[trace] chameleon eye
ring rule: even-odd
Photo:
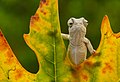
[[[69,26],[72,26],[73,24],[74,23],[69,23]]]
[[[68,26],[71,27],[73,26],[74,22],[74,18],[70,18],[68,21]]]

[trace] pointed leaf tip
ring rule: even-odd
[[[102,35],[105,35],[109,37],[113,32],[110,25],[109,19],[107,15],[105,15],[102,21],[101,27],[101,31]]]

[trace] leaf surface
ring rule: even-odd
[[[0,32],[0,82],[34,82],[34,81],[36,77],[36,75],[34,74],[32,74],[26,71],[20,64],[16,58],[8,44],[1,31]]]
[[[68,78],[71,76],[68,66],[64,64],[64,61],[66,53],[64,44],[62,39],[61,36],[59,21],[58,10],[58,1],[56,0],[41,0],[41,2],[40,6],[37,11],[35,15],[31,17],[30,26],[30,32],[29,34],[25,34],[24,37],[26,42],[29,46],[30,48],[34,50],[37,56],[40,68],[39,72],[37,74],[37,81],[42,82],[63,82],[71,79]]]
[[[34,16],[31,17],[30,24],[30,30],[29,34],[24,34],[24,38],[29,47],[35,52],[38,59],[39,65],[39,71],[35,74],[30,73],[23,68],[18,61],[12,51],[3,35],[1,31],[0,32],[0,82],[119,82],[120,80],[120,49],[119,51],[120,45],[120,33],[116,34],[112,32],[109,21],[108,17],[106,15],[103,19],[101,27],[101,39],[100,44],[95,54],[94,54],[89,58],[88,59],[78,66],[72,64],[70,60],[66,54],[66,51],[63,40],[61,37],[61,34],[59,21],[58,10],[58,0],[41,0],[40,5],[37,11]]]

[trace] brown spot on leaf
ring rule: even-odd
[[[44,15],[48,14],[42,9],[40,9],[40,12]]]
[[[37,14],[34,16],[32,16],[32,20],[38,21],[39,20],[39,16]]]
[[[120,38],[120,35],[115,37],[118,38],[116,39]]]
[[[101,56],[101,55],[100,51],[99,53],[97,52],[91,56],[95,57],[100,56]]]
[[[86,61],[85,64],[85,66],[92,67],[93,66],[93,62],[89,61]]]
[[[113,63],[113,60],[111,58],[110,62]]]
[[[102,69],[102,73],[105,74],[106,72],[110,72],[111,73],[113,69],[111,65],[109,64],[111,63],[105,63],[105,67]]]
[[[40,4],[40,8],[44,7],[42,6],[44,5],[48,6],[49,4],[49,0],[41,0]]]
[[[8,42],[7,44],[6,40],[3,35],[1,31],[0,34],[0,50],[2,50],[8,47]]]
[[[41,0],[41,2],[46,3],[46,0]]]
[[[87,69],[91,69],[101,66],[101,62],[97,61],[96,62],[86,61],[84,65],[85,68]]]
[[[0,37],[3,37],[3,35],[1,31],[0,32]]]
[[[81,68],[81,66],[80,65],[76,65],[75,68],[78,72]]]
[[[16,72],[15,78],[16,80],[20,79],[23,75],[23,71],[20,69],[18,69],[14,72]]]
[[[46,12],[42,13],[45,15],[46,15]]]
[[[42,0],[40,4],[40,9],[39,9],[42,14],[45,15],[48,13],[44,10],[47,8],[44,7],[49,5],[49,0]]]
[[[116,39],[120,38],[120,32],[116,34],[113,34],[114,37],[115,35]]]
[[[41,3],[47,5],[45,6],[49,5],[49,0],[41,0]]]
[[[14,61],[13,55],[11,51],[7,51],[6,56],[6,60],[7,61],[3,62],[9,65],[11,65]]]
[[[79,78],[79,72],[73,69],[72,72],[72,76],[75,78]]]
[[[39,16],[40,15],[36,14],[35,15],[31,17],[30,24],[31,26],[34,25],[35,22],[40,21],[39,18]]]
[[[88,80],[88,76],[84,74],[82,74],[82,78],[86,81]]]

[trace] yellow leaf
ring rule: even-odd
[[[37,77],[36,81],[41,82],[65,82],[72,81],[72,76],[70,71],[70,67],[66,65],[65,65],[64,61],[66,53],[65,48],[61,35],[59,20],[58,9],[58,0],[41,0],[41,2],[40,6],[37,11],[35,15],[31,17],[30,26],[30,33],[24,35],[24,38],[29,47],[36,53],[38,60],[40,68],[36,76]]]
[[[1,31],[0,32],[0,82],[29,82],[34,81],[36,77],[35,76],[37,75],[33,74],[32,74],[26,71],[20,64],[14,55],[6,40],[3,35]]]

